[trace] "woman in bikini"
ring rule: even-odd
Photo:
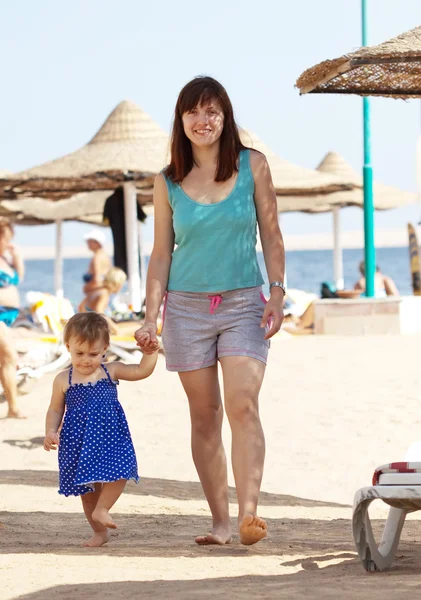
[[[5,218],[0,218],[0,381],[3,387],[8,407],[7,418],[24,418],[18,407],[17,398],[17,382],[16,378],[17,358],[14,339],[10,332],[10,328],[17,318],[19,313],[20,300],[17,285],[22,281],[24,274],[24,266],[23,261],[17,249],[12,243],[14,232],[12,224]]]

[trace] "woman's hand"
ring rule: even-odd
[[[157,326],[156,322],[145,322],[143,326],[136,331],[134,335],[136,342],[139,347],[144,354],[152,354],[156,352],[159,348],[159,343],[157,335]]]
[[[280,294],[275,297],[271,296],[266,305],[264,311],[262,318],[261,325],[259,325],[263,328],[269,325],[269,330],[266,334],[264,338],[265,340],[270,338],[276,334],[280,329],[284,318],[283,305],[283,295]]]

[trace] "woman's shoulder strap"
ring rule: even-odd
[[[167,190],[168,197],[168,201],[171,207],[173,207],[174,199],[174,193],[176,190],[177,185],[173,182],[171,178],[166,175],[165,170],[166,172],[166,166],[160,173],[165,183]]]
[[[240,151],[239,158],[239,171],[244,173],[244,175],[247,175],[253,178],[253,176],[250,159],[251,153],[251,149],[249,148],[245,148]]]

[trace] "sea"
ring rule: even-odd
[[[331,250],[303,250],[286,252],[287,287],[296,288],[319,295],[322,282],[333,281],[333,255]],[[412,295],[409,254],[407,246],[397,248],[379,248],[376,252],[376,261],[384,274],[392,277],[402,295]],[[26,273],[24,280],[19,286],[22,305],[25,305],[25,294],[29,291],[37,291],[54,293],[54,259],[30,260],[25,260]],[[89,262],[89,258],[64,259],[63,272],[64,286],[64,295],[71,301],[74,306],[78,305],[82,298],[82,275],[86,272]],[[343,254],[345,288],[352,288],[359,275],[358,266],[363,257],[363,249],[344,249]],[[262,253],[260,251],[258,258],[266,283],[267,281],[266,272]],[[265,293],[269,292],[265,284],[264,289]]]

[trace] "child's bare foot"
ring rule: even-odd
[[[240,542],[244,545],[251,545],[256,543],[262,539],[267,536],[267,525],[265,521],[260,517],[249,514],[244,517],[243,518],[240,524],[239,533],[240,531]]]
[[[104,508],[96,508],[92,514],[92,519],[105,527],[113,529],[117,528],[116,524],[111,517],[108,510]]]
[[[90,539],[83,544],[84,547],[99,547],[108,542],[110,538],[110,535],[108,531],[109,530],[105,530],[100,532],[95,532],[91,539]]]
[[[9,410],[6,418],[21,419],[27,419],[27,416],[23,414],[18,410]]]
[[[224,525],[220,525],[214,527],[211,532],[204,536],[198,536],[195,540],[196,543],[200,545],[209,545],[214,544],[219,545],[223,545],[231,543],[232,539],[231,534],[231,527]]]

